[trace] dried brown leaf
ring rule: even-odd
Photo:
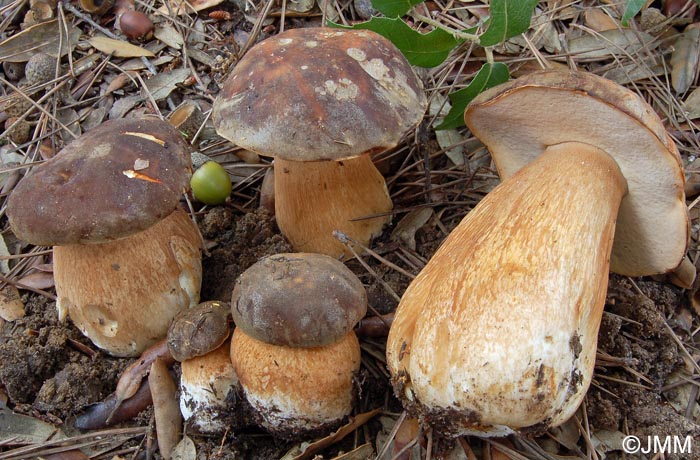
[[[11,285],[6,285],[0,292],[0,317],[6,321],[14,321],[25,316],[24,306],[17,288]]]
[[[143,48],[121,40],[112,39],[102,35],[98,35],[87,41],[98,50],[106,54],[111,54],[117,57],[151,57],[155,56],[152,52]]]
[[[197,456],[196,448],[194,443],[191,438],[185,435],[181,441],[176,445],[172,452],[172,460],[196,460]]]
[[[609,30],[593,35],[584,35],[570,40],[568,44],[570,53],[578,59],[595,59],[608,58],[625,54],[633,54],[638,52],[643,49],[650,50],[658,46],[651,35],[644,32],[628,29],[616,30]]]
[[[392,240],[406,245],[409,249],[414,250],[416,249],[415,233],[426,224],[432,215],[432,208],[419,208],[411,211],[400,220],[396,227],[392,232],[391,237]]]
[[[302,446],[301,452],[297,449],[293,449],[284,456],[281,460],[304,460],[313,458],[316,453],[336,443],[370,420],[381,412],[378,408],[371,411],[356,415],[347,424],[342,426],[335,432],[317,441],[310,444],[306,444]]]
[[[154,100],[158,101],[164,99],[175,89],[177,85],[183,82],[191,73],[191,69],[180,68],[167,72],[160,73],[145,82],[147,90],[153,98]],[[143,92],[142,96],[146,99],[147,93]]]
[[[607,30],[609,30],[621,28],[620,24],[602,9],[590,7],[592,8],[586,8],[584,12],[584,17],[585,25],[593,30],[600,32]]]
[[[182,421],[177,394],[177,387],[170,374],[166,362],[157,358],[151,366],[150,372],[148,378],[149,383],[153,400],[157,438],[158,438],[159,451],[165,460],[169,460],[175,447],[178,443],[182,427]]]
[[[53,273],[41,272],[35,272],[27,275],[16,281],[21,286],[19,287],[25,286],[29,288],[38,289],[44,290],[49,289],[54,287],[54,282]]]
[[[700,29],[694,28],[690,28],[681,34],[675,44],[673,53],[670,60],[672,68],[671,76],[672,78],[672,85],[677,94],[685,93],[691,86],[694,82],[698,67],[700,48]]]
[[[689,119],[693,119],[700,118],[700,88],[695,88],[688,96],[683,103],[686,111],[686,117]]]
[[[156,27],[154,34],[156,38],[170,47],[177,50],[181,49],[184,43],[184,39],[174,26],[170,24],[167,24],[162,26]]]
[[[170,14],[183,15],[201,11],[212,7],[221,4],[224,0],[190,0],[186,1],[178,0],[165,0],[163,5],[157,10],[165,15]]]
[[[59,24],[58,19],[40,23],[26,29],[19,33],[8,38],[0,43],[0,62],[26,62],[34,55],[41,52],[54,56],[64,56],[74,49],[81,35],[80,29],[70,24]]]

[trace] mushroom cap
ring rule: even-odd
[[[508,178],[539,155],[549,146],[571,141],[589,144],[601,149],[613,157],[627,181],[629,191],[620,205],[611,259],[611,271],[631,277],[669,272],[679,265],[686,250],[689,236],[689,223],[684,194],[684,176],[678,150],[651,106],[635,93],[604,78],[582,72],[542,71],[530,74],[486,91],[475,98],[465,112],[465,121],[470,130],[488,147],[502,179]]]
[[[21,180],[9,198],[7,212],[13,231],[18,238],[36,245],[65,245],[81,243],[102,243],[131,235],[148,228],[174,211],[184,191],[188,189],[191,172],[189,148],[178,132],[166,122],[156,118],[110,120],[87,132],[64,148],[54,157],[35,169]]]
[[[381,151],[395,146],[406,131],[419,123],[425,110],[426,100],[421,83],[400,51],[384,37],[367,30],[349,30],[325,28],[305,28],[289,30],[260,42],[246,53],[227,78],[213,108],[212,118],[218,133],[238,145],[261,154],[299,161],[340,160],[371,151]]]
[[[263,258],[245,271],[237,280],[233,291],[231,306],[235,326],[257,340],[271,344],[295,347],[316,347],[330,344],[345,336],[366,313],[367,303],[366,292],[360,280],[344,264],[326,255],[309,253],[282,253]]]
[[[204,355],[214,350],[227,340],[230,335],[230,330],[228,322],[228,315],[230,311],[230,307],[228,303],[216,301],[206,301],[193,308],[181,311],[171,324],[168,330],[167,342],[168,348],[173,358],[180,362]]]

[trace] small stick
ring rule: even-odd
[[[160,453],[165,460],[169,460],[173,450],[179,441],[182,425],[182,417],[180,412],[179,403],[177,396],[177,387],[170,374],[166,362],[160,359],[156,359],[152,364],[148,379],[150,386],[154,407],[156,431]]]

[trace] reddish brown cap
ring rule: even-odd
[[[48,246],[110,241],[136,233],[149,227],[172,212],[189,186],[191,171],[189,148],[177,131],[166,122],[156,118],[124,119],[108,121],[87,132],[60,151],[56,156],[34,170],[20,181],[9,198],[7,212],[13,232],[21,239],[33,244]]]
[[[270,344],[294,347],[314,347],[328,345],[345,336],[366,313],[367,303],[366,292],[360,280],[344,264],[326,255],[309,253],[287,253],[270,256],[262,259],[245,271],[237,280],[233,291],[231,307],[235,325],[251,337]]]
[[[223,89],[214,105],[212,117],[218,133],[238,145],[262,154],[296,161],[337,160],[353,157],[369,151],[382,150],[394,147],[405,132],[421,120],[426,106],[426,100],[421,83],[400,51],[384,37],[367,30],[346,30],[327,28],[307,28],[289,30],[259,43],[241,59],[223,84]]]

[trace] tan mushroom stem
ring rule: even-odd
[[[166,218],[143,231],[122,239],[102,244],[79,244],[54,247],[54,273],[59,319],[69,316],[79,329],[99,347],[116,356],[135,356],[152,344],[166,336],[169,324],[177,313],[198,303],[201,274],[201,237],[196,226],[185,211],[177,210]]]
[[[352,410],[354,395],[353,380],[360,367],[360,346],[355,334],[351,331],[338,341],[323,347],[297,348],[270,344],[254,339],[236,327],[231,342],[231,359],[246,397],[261,425],[272,433],[284,438],[294,438],[302,434],[321,432],[341,422]]]
[[[276,219],[281,231],[298,252],[314,252],[336,257],[342,254],[351,255],[345,246],[333,236],[333,230],[339,230],[367,247],[372,238],[380,233],[383,226],[390,221],[392,205],[383,176],[378,172],[368,153],[358,157],[336,161],[324,161],[304,162],[275,159],[275,207]]]
[[[619,205],[628,188],[616,162],[603,151],[586,143],[572,142],[549,146],[545,153],[494,189],[467,215],[409,287],[401,301],[388,337],[387,356],[395,390],[410,410],[448,434],[503,435],[521,428],[540,430],[566,421],[581,403],[592,377],[598,332],[605,300],[611,251]]]

